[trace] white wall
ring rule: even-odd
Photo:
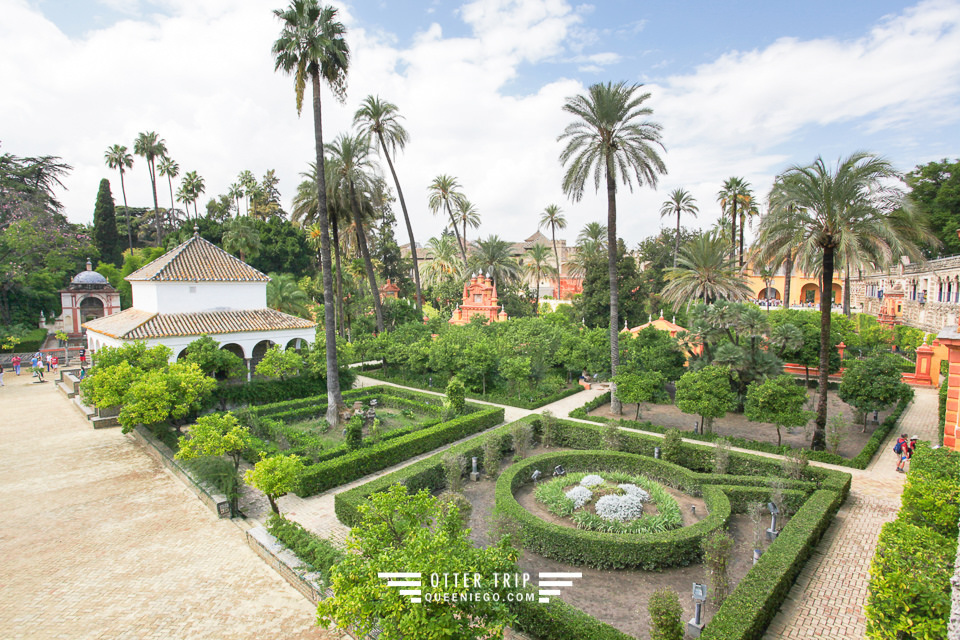
[[[224,334],[211,334],[210,337],[217,341],[221,346],[232,343],[237,344],[243,349],[245,359],[252,357],[255,345],[264,340],[271,340],[285,347],[289,341],[295,338],[300,338],[305,342],[311,344],[315,341],[315,329],[289,329],[277,331],[247,332]],[[182,350],[200,336],[178,336],[176,337],[153,338],[143,341],[150,347],[160,344],[168,346],[171,350],[170,361],[174,362]],[[133,340],[119,340],[88,329],[87,338],[89,348],[94,351],[103,346],[118,347]]]
[[[132,281],[133,307],[142,311],[166,313],[193,312],[217,310],[225,310],[262,309],[266,307],[266,283],[244,283],[204,282],[197,283],[181,282],[144,282]]]

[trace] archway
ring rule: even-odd
[[[270,340],[262,340],[254,346],[250,360],[250,368],[251,372],[255,371],[256,367],[262,359],[268,349],[276,343]]]
[[[104,316],[104,304],[100,299],[94,296],[88,296],[81,301],[79,305],[79,311],[82,323],[95,319],[100,318]]]
[[[293,349],[299,353],[306,343],[302,338],[292,338],[286,345],[285,350]]]
[[[185,359],[187,355],[187,349],[185,346],[180,352],[177,357],[177,361],[179,362]]]
[[[767,288],[762,288],[758,291],[756,295],[757,299],[762,300],[781,300],[781,294],[779,290],[773,287]]]
[[[242,359],[245,359],[245,355],[243,349],[239,344],[233,343],[229,343],[227,344],[221,345],[220,349],[228,351],[232,353]]]
[[[820,289],[816,284],[808,283],[801,286],[800,297],[801,302],[805,304],[815,304],[819,303],[820,297]]]

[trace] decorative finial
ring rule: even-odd
[[[86,262],[86,270],[88,271],[92,271],[92,263],[90,259],[88,258]]]
[[[199,235],[199,229],[198,225],[195,224],[193,228],[194,230],[194,237],[198,237]]]
[[[663,310],[661,307],[660,312],[659,318],[663,318]]]
[[[624,330],[627,330],[628,328],[628,324],[626,316],[624,319]]]
[[[674,313],[672,320],[672,323],[675,324],[676,324],[676,317]]]
[[[652,314],[648,314],[648,322],[652,322]]]

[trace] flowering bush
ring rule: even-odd
[[[586,476],[581,479],[580,484],[585,487],[591,487],[603,484],[606,481],[600,476],[595,474],[591,474]]]
[[[651,498],[650,494],[636,485],[631,483],[618,484],[618,487],[624,494],[637,497],[643,502],[649,502]]]
[[[576,486],[565,493],[566,497],[573,502],[573,508],[576,509],[580,508],[592,499],[593,493],[588,488],[581,486]]]
[[[620,522],[626,522],[634,520],[641,517],[643,513],[643,502],[639,497],[628,494],[623,495],[607,495],[600,498],[596,503],[596,514],[602,518]]]

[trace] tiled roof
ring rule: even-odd
[[[230,282],[269,282],[269,277],[196,234],[185,242],[126,277],[126,281],[167,281],[194,282],[207,281]]]
[[[266,308],[253,310],[236,310],[159,314],[130,309],[114,315],[83,323],[84,328],[116,338],[133,340],[162,337],[210,335],[232,333],[270,331],[293,329],[309,329],[316,326],[314,322]]]

